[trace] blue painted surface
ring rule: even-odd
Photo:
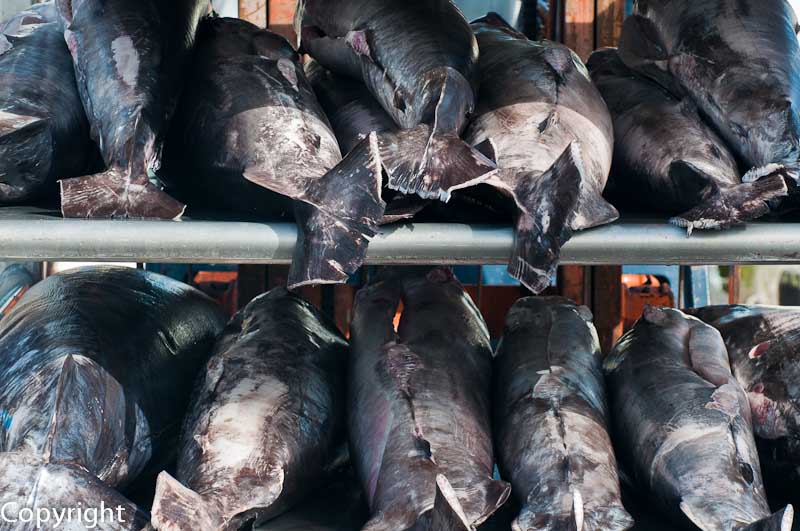
[[[12,422],[13,418],[10,412],[4,410],[0,410],[0,426],[5,430],[10,429]]]

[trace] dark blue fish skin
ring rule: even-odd
[[[516,499],[524,507],[510,528],[515,531],[545,531],[555,529],[582,529],[586,531],[625,531],[634,523],[622,504],[616,459],[608,431],[608,412],[601,364],[602,354],[589,310],[566,299],[554,297],[529,297],[517,301],[508,313],[502,339],[494,360],[494,420],[495,443],[501,475],[511,481]]]
[[[195,390],[182,434],[176,480],[164,471],[159,477],[152,513],[152,525],[160,531],[237,531],[250,521],[256,525],[274,518],[300,502],[324,483],[326,472],[337,457],[337,450],[345,443],[345,415],[348,344],[335,325],[310,304],[283,288],[277,288],[255,299],[232,319],[218,343]]]
[[[55,197],[59,191],[56,182],[60,178],[77,176],[87,171],[96,149],[89,136],[89,125],[81,103],[69,50],[63,40],[63,32],[54,11],[53,2],[35,6],[0,24],[0,126],[0,204],[17,203]]]
[[[505,502],[510,493],[509,484],[492,478],[494,462],[490,423],[491,352],[488,331],[478,310],[450,271],[443,268],[436,268],[425,274],[387,278],[362,289],[357,296],[351,338],[350,394],[348,412],[351,454],[372,514],[363,531],[427,531],[441,521],[447,530],[461,529],[484,522]],[[397,331],[393,325],[395,313],[402,299],[403,311]]]
[[[751,422],[750,407],[745,393],[732,375],[724,342],[718,331],[699,320],[674,309],[647,306],[640,321],[617,343],[604,364],[616,451],[640,489],[648,493],[648,498],[678,526],[692,523],[704,531],[790,531],[793,517],[792,505],[772,515],[767,502]]]
[[[620,55],[629,67],[651,77],[678,95],[687,94],[747,166],[746,183],[785,167],[785,174],[797,180],[800,176],[800,50],[797,37],[797,21],[792,6],[785,0],[637,0],[633,15],[626,20],[620,42]]]
[[[150,181],[161,165],[163,143],[182,88],[198,23],[210,4],[205,0],[137,0],[57,0],[57,6],[65,27],[64,35],[72,55],[82,101],[90,122],[92,138],[98,143],[107,169],[105,173],[62,181],[62,212],[67,217],[115,218],[176,218],[182,215],[184,206],[170,197]]]
[[[175,455],[175,445],[195,376],[204,363],[225,320],[214,302],[192,288],[159,275],[124,268],[92,267],[55,275],[31,288],[0,325],[0,379],[5,383],[0,390],[0,410],[6,412],[6,421],[0,432],[0,451],[49,457],[50,462],[77,463],[111,486],[123,487],[148,467],[159,469]]]

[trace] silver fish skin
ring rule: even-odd
[[[693,315],[718,329],[726,344],[733,373],[747,394],[751,408],[754,431],[757,437],[769,441],[765,445],[770,451],[760,453],[764,468],[779,468],[779,463],[784,465],[782,474],[786,474],[791,467],[795,468],[794,477],[800,476],[800,379],[800,308],[759,306],[732,305],[728,306],[711,306],[688,311]]]
[[[255,299],[235,316],[219,341],[193,396],[192,406],[186,418],[178,457],[177,479],[164,472],[159,476],[150,524],[159,531],[236,531],[246,524],[258,525],[285,512],[323,484],[327,468],[334,460],[336,451],[345,441],[345,384],[348,351],[347,342],[333,324],[311,305],[283,288],[277,288]]]
[[[244,213],[271,219],[294,217],[301,232],[289,276],[289,286],[343,282],[364,263],[369,239],[376,234],[386,206],[381,199],[382,175],[377,139],[365,134],[342,161],[337,139],[305,75],[300,57],[283,37],[240,19],[208,17],[200,24],[196,48],[187,83],[165,149],[165,166],[160,175],[176,195],[195,207]]]
[[[81,467],[65,464],[46,463],[39,458],[14,452],[0,453],[0,505],[3,509],[3,518],[0,522],[0,531],[37,531],[41,529],[64,531],[89,531],[96,528],[105,531],[141,531],[149,519],[146,513]],[[25,509],[33,511],[33,521],[29,521],[25,512],[19,513]],[[37,527],[37,515],[42,525]]]
[[[510,493],[509,484],[492,478],[494,463],[490,423],[491,350],[488,331],[478,310],[450,270],[436,267],[425,274],[397,274],[363,288],[357,296],[351,338],[350,394],[348,412],[351,452],[372,516],[362,531],[434,530],[471,529],[489,518],[507,499]],[[404,308],[396,332],[392,323],[401,300]]]
[[[617,451],[639,488],[648,492],[649,498],[676,524],[685,525],[690,522],[704,531],[754,530],[789,531],[792,525],[793,510],[791,505],[772,515],[765,496],[760,464],[752,429],[749,403],[744,392],[732,375],[724,342],[716,329],[675,309],[648,307],[630,332],[624,335],[604,362],[610,408]]]
[[[295,21],[300,48],[330,70],[362,81],[380,104],[402,130],[393,138],[388,137],[381,143],[381,153],[390,188],[427,199],[449,200],[451,192],[460,186],[484,177],[496,167],[492,162],[459,138],[475,106],[478,47],[470,26],[451,0],[433,0],[425,2],[406,2],[402,0],[298,0]]]
[[[602,353],[589,309],[559,297],[531,297],[518,300],[508,313],[505,328],[494,362],[494,432],[501,476],[510,479],[515,497],[524,507],[510,528],[514,531],[580,530],[587,531],[622,531],[633,527],[633,520],[622,504],[616,459],[608,431],[608,414],[602,368]]]
[[[56,197],[58,192],[57,180],[64,177],[74,177],[86,172],[96,149],[89,136],[89,124],[82,106],[71,57],[63,38],[63,31],[52,2],[36,5],[0,23],[0,129],[0,204],[20,203]]]
[[[38,458],[48,465],[68,464],[81,468],[112,488],[123,488],[139,476],[159,471],[175,457],[181,419],[187,408],[195,377],[204,364],[225,321],[218,305],[194,288],[160,275],[127,268],[98,266],[73,270],[55,275],[33,286],[0,323],[0,408],[0,452],[14,452]]]
[[[594,52],[587,63],[595,84],[605,99],[614,120],[615,148],[611,177],[605,194],[617,205],[648,212],[657,212],[672,216],[670,222],[691,232],[695,229],[722,229],[741,222],[753,220],[770,212],[768,201],[787,195],[787,184],[779,174],[751,183],[742,183],[737,162],[725,143],[703,120],[695,104],[688,96],[678,98],[650,80],[637,75],[622,62],[616,49],[607,48]]]
[[[676,94],[689,96],[732,149],[748,166],[743,181],[749,182],[777,173],[797,180],[800,176],[800,50],[797,37],[798,23],[792,6],[785,0],[744,0],[733,2],[713,0],[637,0],[633,14],[625,21],[619,45],[621,58],[631,68],[652,78]]]
[[[465,135],[466,139],[496,162],[500,169],[484,182],[514,199],[518,210],[515,243],[508,271],[537,294],[546,288],[555,272],[561,248],[573,231],[608,223],[618,218],[618,211],[601,197],[611,166],[614,140],[611,117],[604,101],[592,82],[581,60],[568,47],[549,41],[530,41],[494,13],[472,23],[481,50],[480,63],[481,89],[477,109]]]
[[[55,0],[64,28],[64,37],[71,52],[82,101],[91,126],[91,135],[100,148],[107,169],[104,173],[61,180],[61,208],[64,217],[83,218],[180,218],[185,206],[165,193],[158,183],[151,182],[161,165],[163,143],[182,88],[200,18],[208,11],[208,0],[136,0]]]

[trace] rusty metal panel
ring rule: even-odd
[[[268,22],[268,0],[239,0],[239,17],[252,23],[260,27],[266,27]]]

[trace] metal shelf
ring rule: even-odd
[[[57,212],[25,207],[0,208],[0,260],[127,261],[159,263],[289,264],[296,237],[296,227],[290,223],[269,223],[191,219],[180,221],[91,221],[62,219]],[[589,265],[625,264],[679,264],[684,265],[774,263],[800,263],[800,224],[780,223],[754,223],[719,232],[696,232],[688,239],[684,231],[660,221],[635,221],[631,220],[577,233],[563,249],[562,263]],[[506,263],[514,235],[509,227],[455,224],[409,224],[386,227],[371,243],[368,258],[370,264],[499,264]]]

